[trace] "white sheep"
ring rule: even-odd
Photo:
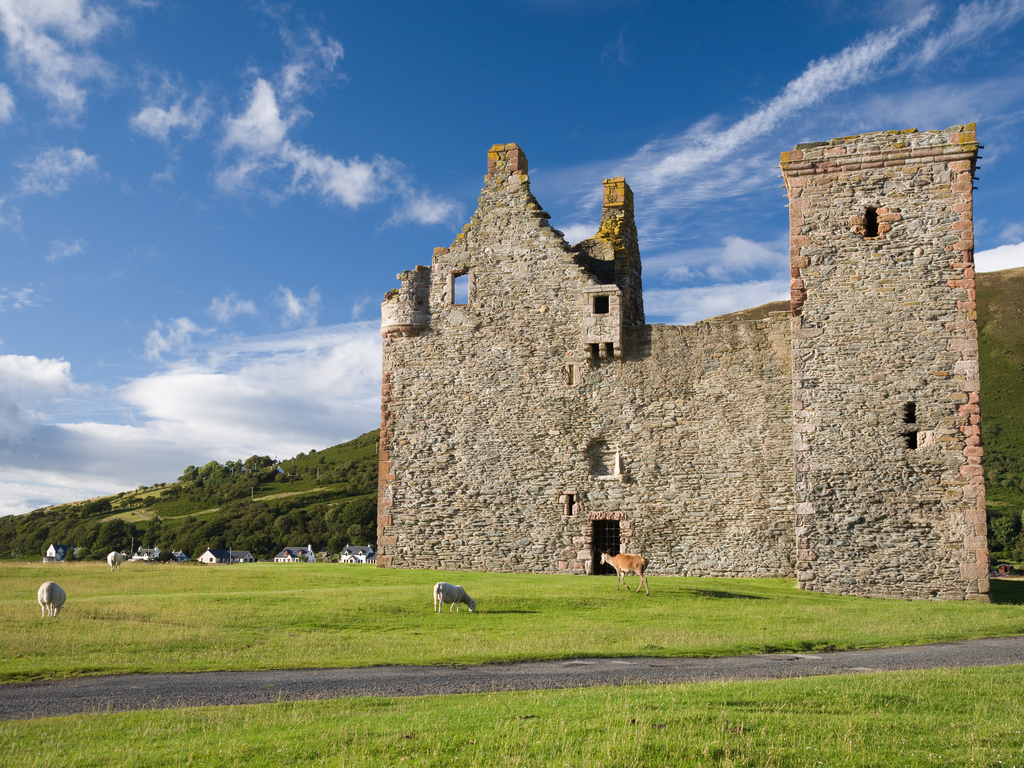
[[[123,551],[121,552],[111,551],[106,558],[112,572],[119,569],[120,566],[127,556]]]
[[[65,603],[66,599],[66,593],[60,586],[53,582],[46,582],[40,586],[37,595],[37,600],[42,609],[42,617],[56,617]]]
[[[445,582],[439,582],[434,585],[433,591],[434,605],[435,612],[441,612],[443,604],[450,603],[451,605],[450,611],[454,608],[458,613],[460,604],[466,604],[470,612],[476,611],[476,600],[470,598],[461,585],[455,585]]]

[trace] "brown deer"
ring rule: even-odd
[[[646,595],[649,596],[649,590],[645,573],[648,561],[642,556],[638,555],[620,554],[613,556],[601,551],[601,564],[609,564],[615,569],[617,577],[617,592],[620,585],[625,585],[628,592],[630,588],[624,579],[626,574],[632,572],[639,576],[644,587]],[[635,591],[639,592],[639,584]]]

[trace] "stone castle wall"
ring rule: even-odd
[[[977,144],[974,124],[940,131],[875,133],[800,147],[782,156],[790,203],[793,323],[796,496],[799,582],[804,587],[831,592],[950,598],[976,597],[987,593],[988,561],[980,442],[979,379],[973,260],[972,192]]]
[[[955,305],[967,301],[964,269],[942,264],[938,245],[927,268],[916,255],[917,282],[904,272],[854,267],[881,264],[857,241],[827,264],[815,248],[836,247],[834,234],[816,222],[854,216],[831,199],[826,174],[817,174],[813,147],[783,157],[793,212],[795,318],[781,312],[759,321],[710,321],[683,327],[644,324],[641,266],[629,188],[623,179],[606,180],[601,224],[596,237],[570,247],[530,193],[526,157],[516,145],[493,146],[478,209],[450,248],[436,248],[431,265],[403,273],[382,306],[383,366],[378,562],[385,566],[535,572],[590,572],[595,562],[598,528],[615,525],[623,551],[643,553],[655,574],[798,577],[805,588],[852,593],[939,597],[982,596],[984,584],[965,568],[979,557],[963,500],[976,505],[979,487],[964,453],[977,392],[966,391],[971,359],[965,344],[972,319]],[[940,339],[947,376],[917,373],[936,353],[908,346],[927,332]],[[934,219],[935,211],[893,220],[889,202],[884,237],[899,245],[908,221]],[[914,401],[917,427],[892,427],[892,404],[901,414]],[[921,449],[902,450],[912,429],[924,434]],[[910,310],[911,297],[927,310]]]

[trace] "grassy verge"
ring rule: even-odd
[[[408,699],[358,699],[66,717],[0,724],[0,766],[108,766],[111,761],[138,766],[531,766],[841,766],[1019,766],[1024,764],[1024,710],[1018,694],[1022,680],[1019,667],[874,674],[852,677],[503,693]]]
[[[1017,605],[891,601],[830,596],[796,590],[793,581],[650,577],[651,597],[616,590],[614,577],[547,576],[390,570],[354,565],[322,564],[222,566],[126,564],[115,574],[103,563],[51,564],[0,563],[0,682],[112,673],[358,666],[386,664],[464,664],[587,656],[706,656],[778,651],[790,652],[916,644],[955,639],[1024,633],[1024,611]],[[479,612],[433,614],[431,586],[440,579],[460,583],[478,600]],[[67,590],[68,603],[57,620],[42,620],[35,599],[39,584],[52,579]],[[1024,582],[999,584],[1004,600],[1020,602]]]

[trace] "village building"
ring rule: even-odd
[[[274,558],[274,563],[316,562],[316,556],[311,545],[307,545],[307,547],[284,547]]]
[[[376,563],[376,553],[372,546],[346,545],[339,554],[339,562],[344,563]]]
[[[582,574],[597,572],[601,551],[643,553],[652,575],[792,577],[801,588],[832,593],[923,599],[989,599],[973,249],[973,185],[978,146],[974,124],[939,131],[889,131],[800,145],[780,158],[790,215],[791,309],[751,320],[714,320],[679,326],[646,324],[632,190],[622,177],[604,181],[601,224],[595,236],[574,246],[565,241],[531,193],[526,155],[515,143],[492,146],[478,209],[450,247],[435,249],[431,263],[402,273],[382,304],[383,364],[377,563],[388,567]]]

